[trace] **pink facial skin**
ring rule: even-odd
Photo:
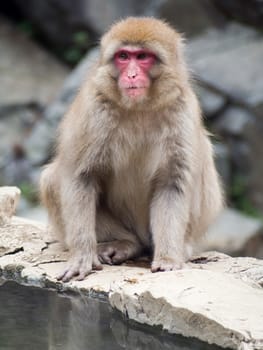
[[[117,51],[114,56],[114,63],[120,73],[118,83],[119,88],[128,96],[134,98],[144,96],[146,92],[150,85],[149,72],[151,68],[156,62],[156,56],[151,52],[145,49],[127,48],[124,47]]]

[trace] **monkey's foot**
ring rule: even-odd
[[[92,270],[101,270],[102,266],[97,257],[97,256],[94,255],[92,260],[91,262],[90,256],[87,252],[83,252],[73,256],[69,261],[65,270],[62,271],[57,277],[58,280],[62,280],[63,282],[67,282],[77,275],[76,280],[83,280],[86,276],[92,272]]]
[[[151,265],[151,270],[152,272],[165,271],[172,271],[182,269],[184,265],[184,263],[182,260],[165,257],[165,258],[154,259]]]
[[[135,257],[139,255],[141,251],[141,249],[138,244],[125,240],[115,240],[115,241],[99,243],[97,246],[97,251],[100,262],[105,263],[111,265],[115,264],[119,264],[127,260]]]

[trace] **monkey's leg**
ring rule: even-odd
[[[61,207],[59,195],[58,190],[59,192],[59,187],[57,181],[55,167],[55,163],[52,163],[45,167],[45,168],[41,175],[40,182],[40,191],[41,199],[43,203],[47,209],[48,213],[49,227],[55,235],[56,237],[63,238],[64,232],[63,224],[60,207]]]
[[[136,235],[129,231],[119,222],[108,213],[100,211],[97,216],[96,230],[97,234],[97,242],[98,240],[97,250],[99,259],[102,263],[111,264],[119,264],[129,259],[134,258],[140,255],[143,249],[143,247],[136,236]]]
[[[103,269],[98,259],[96,249],[96,236],[95,229],[96,207],[97,189],[96,182],[91,178],[72,178],[68,176],[64,176],[60,182],[60,193],[62,206],[61,207],[62,216],[65,230],[65,240],[70,252],[70,257],[65,270],[57,277],[65,282],[76,276],[78,280],[81,280],[93,270]]]
[[[192,234],[196,239],[205,234],[209,226],[216,218],[222,209],[224,200],[222,188],[220,184],[220,180],[216,170],[212,156],[212,150],[210,142],[206,138],[204,141],[204,145],[206,153],[204,151],[204,163],[202,171],[200,175],[199,184],[197,178],[196,183],[196,189],[193,194],[192,204],[197,203],[201,203],[197,207],[201,208],[197,212],[192,209],[191,210],[193,218],[191,219],[193,229]]]

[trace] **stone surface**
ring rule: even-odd
[[[232,105],[227,108],[212,124],[211,128],[213,132],[221,137],[228,149],[229,157],[231,164],[233,186],[237,180],[241,178],[240,189],[250,203],[261,213],[263,212],[263,184],[262,180],[263,172],[263,164],[260,160],[263,156],[263,141],[262,137],[263,127],[263,119],[259,116],[253,114],[248,109]]]
[[[263,25],[263,5],[262,0],[252,0],[248,1],[238,0],[213,0],[217,7],[223,11],[226,14],[235,19],[238,19],[245,22],[258,27],[262,29]]]
[[[235,24],[228,24],[224,29],[218,30],[214,29],[207,32],[208,33],[190,41],[188,49],[188,53],[191,65],[195,73],[201,81],[223,93],[231,99],[247,105],[258,113],[262,115],[263,111],[263,73],[261,68],[263,57],[263,40],[259,33],[251,29]]]
[[[143,1],[137,0],[128,0],[124,2],[121,0],[110,0],[106,2],[103,0],[82,0],[83,4],[83,10],[87,20],[91,25],[92,27],[97,33],[102,34],[116,21],[120,19],[128,16],[132,16],[153,15],[155,7],[159,4],[163,2],[163,0],[147,0]]]
[[[236,348],[246,344],[255,349],[262,349],[262,324],[263,318],[261,306],[260,317],[254,312],[262,302],[262,290],[255,289],[233,276],[223,273],[206,270],[197,270],[193,269],[164,274],[144,276],[138,276],[135,282],[125,283],[119,286],[115,291],[111,292],[110,299],[112,305],[124,313],[130,318],[142,323],[153,325],[161,325],[170,332],[186,336],[190,335],[211,343],[216,343],[223,347]],[[253,298],[249,297],[253,292]]]
[[[1,247],[0,264],[0,276],[26,284],[52,288],[65,292],[74,290],[97,297],[102,297],[108,299],[112,306],[118,309],[133,320],[151,325],[157,325],[171,333],[181,334],[187,337],[195,337],[207,342],[234,349],[240,349],[258,350],[263,349],[263,306],[262,302],[263,294],[263,261],[250,258],[232,258],[226,255],[214,252],[205,253],[197,257],[187,264],[186,268],[178,271],[152,274],[149,269],[149,259],[143,259],[120,266],[104,266],[103,271],[92,273],[83,281],[73,281],[66,283],[58,282],[55,277],[65,264],[69,254],[62,251],[60,244],[55,242],[53,237],[46,232],[45,226],[37,222],[14,217],[10,223],[0,227],[0,243]]]
[[[170,23],[178,30],[183,33],[188,37],[195,36],[203,31],[208,28],[218,25],[221,20],[219,12],[215,12],[210,0],[175,0],[167,0],[161,2],[157,11],[156,12],[159,17],[166,19]]]
[[[73,2],[70,0],[48,0],[39,3],[33,0],[28,0],[26,7],[22,0],[11,0],[10,2],[28,19],[29,19],[45,38],[49,42],[54,46],[63,47],[74,44],[75,34],[80,32],[84,32],[93,39],[97,35],[103,33],[115,20],[131,15],[139,15],[152,14],[156,3],[160,3],[160,0],[147,0],[143,1],[137,0],[128,0],[124,2],[121,0],[109,0],[105,2],[104,0],[76,0]]]
[[[228,108],[221,114],[219,120],[214,123],[213,128],[217,133],[221,134],[225,134],[233,136],[240,136],[238,137],[244,136],[245,131],[248,125],[254,123],[254,115],[252,114],[248,111],[243,108],[239,107],[232,106]]]
[[[38,120],[36,111],[27,106],[17,106],[6,108],[0,106],[0,184],[11,185],[28,181],[30,177],[31,168],[30,164],[26,158],[26,154],[23,155],[23,143],[30,133],[34,125]],[[19,157],[16,157],[18,148],[22,151]]]
[[[20,197],[20,191],[17,187],[13,187],[3,186],[5,187],[0,187],[0,226],[9,222],[11,218],[14,214]]]
[[[11,23],[0,17],[0,73],[1,77],[0,92],[0,185],[11,185],[32,182],[32,163],[28,158],[24,148],[24,144],[42,115],[42,111],[44,106],[52,101],[58,93],[69,70],[43,49],[37,45]]]
[[[230,185],[231,177],[231,164],[230,153],[228,148],[227,145],[217,142],[213,144],[215,161],[218,172],[225,187]]]
[[[249,240],[261,233],[263,238],[263,224],[262,220],[256,219],[242,214],[235,209],[227,208],[222,213],[218,218],[214,224],[209,229],[205,239],[203,249],[210,250],[217,250],[224,253],[237,256],[241,251],[245,252],[246,246]]]
[[[98,56],[98,49],[92,49],[87,55],[71,73],[65,81],[62,89],[57,99],[51,104],[47,108],[44,113],[44,118],[37,124],[26,142],[25,146],[28,156],[28,157],[33,164],[44,164],[50,155],[54,141],[56,130],[59,122],[65,113],[76,94],[80,86],[95,62]]]
[[[232,23],[220,29],[211,29],[206,33],[190,41],[187,47],[187,55],[193,71],[201,85],[205,87],[208,92],[213,91],[226,100],[221,110],[216,111],[216,103],[212,97],[211,102],[212,108],[211,119],[207,119],[210,129],[227,148],[231,172],[229,177],[230,181],[226,183],[228,193],[233,193],[233,188],[239,187],[239,197],[236,202],[243,202],[244,207],[249,207],[260,213],[263,213],[263,163],[259,161],[263,156],[262,134],[263,130],[263,74],[261,69],[263,58],[263,41],[262,34],[253,29],[240,25]],[[209,116],[209,107],[205,107],[210,98],[206,97],[202,102],[202,92],[200,98],[204,111],[205,116]]]
[[[262,137],[263,129],[263,119],[258,116],[254,123],[250,123],[245,130],[244,135],[244,139],[248,149],[247,154],[247,165],[248,163],[247,172],[249,173],[248,184],[248,195],[254,206],[258,208],[263,213],[263,184],[262,180],[263,172],[263,163],[261,160],[263,156],[263,141]]]
[[[40,205],[36,206],[28,205],[28,203],[23,203],[25,204],[20,206],[21,201],[21,199],[18,207],[17,210],[17,215],[22,217],[28,219],[40,222],[40,223],[47,224],[48,220],[48,217],[46,209]]]
[[[29,0],[27,7],[23,6],[22,0],[12,0],[15,4],[26,17],[30,19],[46,38],[54,44],[63,45],[70,43],[70,38],[75,37],[72,35],[81,29],[91,33],[102,34],[116,20],[129,16],[155,15],[165,19],[173,24],[188,35],[195,35],[206,28],[218,24],[220,18],[220,13],[215,11],[209,0],[179,0],[175,1],[171,0],[128,0],[124,2],[120,0],[110,0],[106,2],[103,0],[77,0],[73,3],[68,0],[48,0],[38,6],[33,0]],[[189,21],[189,14],[195,14]],[[61,30],[64,30],[65,36],[61,35]]]
[[[0,93],[0,104],[1,108],[9,106],[19,105],[36,104],[44,105],[49,102],[55,97],[65,78],[69,70],[44,50],[31,41],[20,31],[16,29],[8,22],[0,17],[0,72],[1,76]]]
[[[197,85],[195,89],[198,97],[199,97],[200,102],[204,116],[211,119],[211,118],[216,117],[219,112],[222,111],[226,104],[226,98],[222,95],[218,93],[211,91],[211,90],[200,85]]]
[[[241,248],[240,255],[243,256],[249,256],[261,259],[263,259],[263,230],[261,230],[256,234],[252,235],[248,240],[243,248],[242,250]]]

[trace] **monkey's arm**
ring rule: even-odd
[[[185,253],[184,249],[185,245],[185,237],[189,216],[189,208],[190,204],[187,196],[180,192],[176,186],[167,186],[167,187],[157,190],[151,206],[151,228],[153,237],[154,249],[154,255],[152,265],[152,272],[174,270],[181,268],[185,260]]]
[[[96,184],[92,178],[82,176],[72,180],[70,177],[62,179],[61,186],[62,215],[64,224],[65,236],[66,243],[69,248],[71,256],[66,268],[57,278],[66,282],[76,275],[79,280],[81,280],[94,269],[100,269],[102,268],[97,256],[96,245],[95,221],[96,217],[96,207],[97,191]]]
[[[190,205],[192,189],[194,160],[194,156],[193,145],[188,142],[182,131],[176,135],[172,135],[166,142],[166,153],[167,157],[159,172],[155,186],[151,203],[150,218],[151,230],[153,238],[154,252],[152,267],[152,272],[173,270],[181,268],[185,260],[185,238],[189,221],[190,213]],[[183,128],[189,131],[193,127]]]

